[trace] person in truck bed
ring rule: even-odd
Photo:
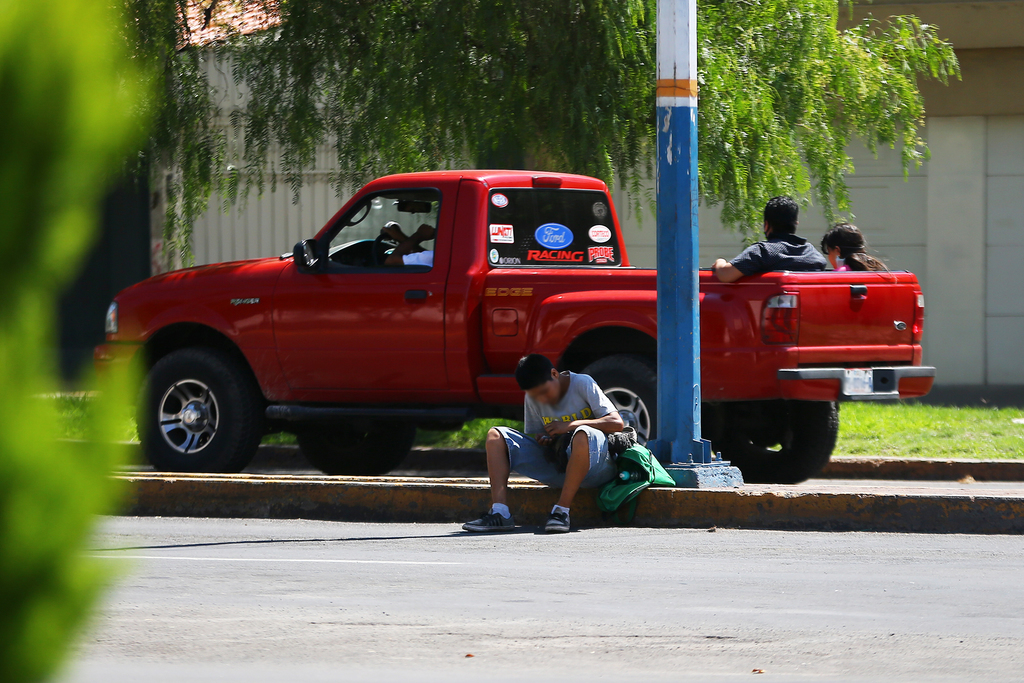
[[[867,245],[862,233],[856,226],[848,223],[838,223],[823,236],[821,244],[822,250],[836,271],[889,271],[881,260],[867,253]]]
[[[505,427],[496,427],[489,430],[485,443],[492,498],[491,510],[480,518],[462,525],[464,530],[472,532],[496,532],[513,530],[515,523],[507,504],[507,484],[511,470],[561,489],[561,494],[546,523],[545,531],[549,533],[569,532],[570,526],[570,506],[579,488],[594,488],[611,481],[616,475],[616,467],[609,453],[606,435],[623,430],[624,423],[615,407],[590,376],[570,372],[558,373],[548,358],[539,354],[530,354],[519,361],[515,374],[518,385],[526,392],[524,403],[524,433]],[[547,452],[563,433],[572,435],[566,448],[567,461],[563,470],[553,462],[558,459]]]
[[[791,197],[779,196],[769,200],[765,207],[763,228],[766,239],[747,248],[731,261],[718,258],[711,268],[721,282],[734,282],[745,276],[774,271],[825,271],[829,262],[805,239],[795,234],[798,223],[799,206]]]

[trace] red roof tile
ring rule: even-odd
[[[193,0],[187,0],[187,15],[189,32],[185,44],[197,46],[205,46],[224,40],[233,35],[247,35],[280,25],[280,17],[275,0]]]

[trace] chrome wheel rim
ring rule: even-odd
[[[653,428],[650,411],[644,402],[637,393],[627,388],[618,387],[602,388],[605,394],[624,418],[627,425],[632,427],[636,430],[639,442],[643,444],[647,442],[652,434]],[[628,419],[627,413],[632,415],[632,419]]]
[[[186,379],[174,383],[164,394],[159,404],[157,418],[162,436],[167,444],[176,451],[183,454],[194,454],[207,447],[216,434],[219,422],[219,408],[216,398],[207,385],[195,379]]]

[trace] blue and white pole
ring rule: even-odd
[[[657,440],[652,446],[662,460],[671,460],[670,470],[678,483],[685,486],[732,485],[743,482],[737,470],[715,461],[709,442],[701,437],[698,210],[696,0],[659,0],[657,10],[657,169],[658,415]]]

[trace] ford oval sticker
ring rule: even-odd
[[[563,249],[569,246],[573,241],[573,234],[568,227],[558,223],[547,223],[540,226],[535,232],[535,239],[541,245],[549,249]]]

